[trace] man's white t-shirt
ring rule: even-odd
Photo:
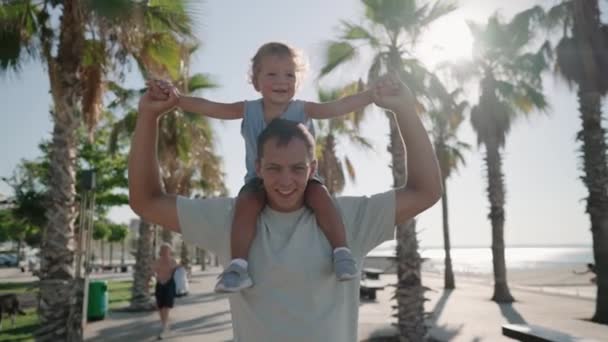
[[[318,341],[349,342],[356,341],[359,303],[359,284],[358,280],[338,282],[333,272],[332,249],[324,234],[318,227],[314,213],[305,207],[293,212],[285,213],[276,211],[267,206],[258,218],[256,236],[249,252],[249,271],[255,286],[239,293],[229,295],[235,341],[241,342],[304,341]],[[347,242],[360,268],[366,254],[379,244],[394,237],[395,194],[393,190],[369,197],[339,197],[335,199],[346,228]],[[185,241],[215,253],[224,267],[230,262],[230,230],[235,198],[192,199],[178,196],[177,205],[180,226]]]

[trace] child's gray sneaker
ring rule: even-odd
[[[246,268],[232,262],[218,277],[218,281],[215,287],[215,292],[222,293],[231,293],[238,292],[253,285],[252,279],[250,277]]]
[[[339,249],[333,253],[333,258],[334,272],[339,281],[346,281],[354,279],[358,277],[359,273],[357,269],[356,263],[349,249]]]

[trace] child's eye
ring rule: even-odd
[[[295,74],[291,73],[288,73],[287,76],[291,78],[295,78]]]

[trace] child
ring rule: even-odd
[[[174,278],[174,272],[177,266],[176,262],[172,255],[172,250],[171,245],[167,243],[163,243],[160,248],[159,257],[152,265],[152,270],[156,279],[155,296],[157,306],[162,326],[158,339],[162,339],[168,335],[170,331],[169,326],[169,311],[173,308],[176,291],[176,284]]]
[[[216,292],[236,292],[254,285],[248,273],[248,256],[250,247],[256,233],[256,220],[265,205],[265,195],[261,181],[256,175],[257,145],[257,137],[269,122],[279,117],[303,123],[314,134],[312,119],[327,119],[347,114],[361,109],[371,103],[373,99],[372,91],[368,90],[332,102],[322,103],[307,102],[293,99],[302,68],[295,50],[282,43],[271,42],[260,47],[252,60],[252,67],[250,73],[251,82],[262,98],[258,100],[232,103],[219,103],[200,98],[180,96],[177,105],[185,111],[198,113],[221,119],[243,119],[241,129],[246,145],[246,169],[245,184],[237,197],[231,233],[231,251],[232,261],[220,276],[215,288]],[[305,198],[306,205],[314,211],[319,226],[333,249],[333,270],[338,280],[345,281],[359,277],[356,263],[347,245],[344,225],[329,193],[318,177],[314,176],[309,182],[306,189]],[[170,85],[161,81],[157,81],[150,84],[153,94],[168,93]]]

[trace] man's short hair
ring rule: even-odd
[[[257,155],[259,161],[263,156],[264,146],[270,139],[275,138],[277,146],[286,146],[293,138],[297,138],[303,141],[305,144],[310,160],[315,160],[315,141],[313,136],[303,124],[286,119],[276,118],[270,122],[258,137]]]

